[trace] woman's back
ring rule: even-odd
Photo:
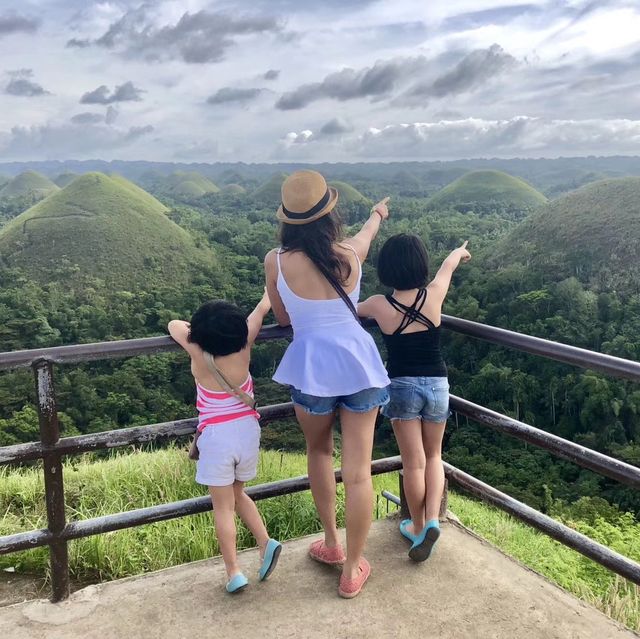
[[[318,332],[340,324],[342,331],[348,331],[355,335],[362,332],[362,328],[344,299],[338,295],[337,291],[309,258],[301,252],[288,252],[280,250],[277,255],[278,274],[277,283],[277,290],[287,310],[294,332],[299,334],[303,330]],[[354,308],[358,302],[360,288],[361,268],[359,260],[353,251],[337,245],[335,251],[340,251],[349,265],[350,272],[342,288],[349,297]]]
[[[300,298],[312,300],[323,300],[340,299],[335,289],[308,256],[303,251],[284,251],[280,250],[279,255],[280,272],[284,278],[289,289],[292,293]],[[351,270],[342,285],[346,293],[352,294],[355,288],[359,286],[361,271],[359,259],[352,248],[347,245],[336,243],[334,247],[335,251],[347,260]]]

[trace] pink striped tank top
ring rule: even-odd
[[[223,423],[246,417],[255,417],[257,420],[260,416],[258,412],[251,408],[231,394],[221,391],[212,391],[196,383],[197,395],[196,405],[199,415],[198,431],[202,432],[207,426]],[[252,397],[254,393],[253,382],[251,374],[240,388]]]

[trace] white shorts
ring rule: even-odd
[[[259,452],[260,438],[260,425],[254,416],[240,418],[229,422],[208,426],[204,429],[197,442],[199,453],[196,470],[196,482],[209,486],[227,486],[233,484],[235,480],[245,482],[256,477]]]

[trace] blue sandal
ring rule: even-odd
[[[248,584],[248,579],[242,573],[238,573],[229,580],[226,585],[226,589],[228,593],[233,594],[237,593],[243,590]]]
[[[259,580],[262,581],[266,580],[275,568],[282,550],[282,543],[270,538],[266,546],[264,556],[261,567],[259,571]]]
[[[405,519],[400,522],[399,527],[401,534],[413,544],[416,542],[416,537],[407,530],[408,526],[412,524],[412,519]]]
[[[409,552],[409,557],[416,562],[422,562],[429,558],[440,535],[439,523],[437,519],[433,519],[428,521],[425,527],[415,539],[413,544]]]

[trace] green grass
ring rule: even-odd
[[[640,589],[566,547],[495,509],[453,492],[450,496],[450,508],[465,525],[509,554],[612,617],[634,629],[640,629]],[[203,489],[193,481],[194,467],[182,449],[171,448],[155,452],[120,453],[95,462],[90,456],[76,458],[65,465],[64,475],[69,519],[83,519],[203,495]],[[122,577],[210,557],[218,552],[210,512],[82,539],[70,542],[70,567],[75,578],[81,581]],[[39,468],[12,470],[5,468],[0,471],[0,536],[46,525],[42,473]],[[262,501],[258,505],[273,535],[283,540],[318,532],[320,526],[310,493],[306,492]],[[305,456],[262,450],[256,484],[306,474]],[[620,529],[602,524],[591,526],[577,522],[574,526],[631,558],[640,560],[636,522]],[[0,568],[14,566],[20,572],[43,575],[48,569],[47,548],[41,548],[0,557]],[[374,477],[378,515],[386,515],[386,501],[379,496],[383,489],[398,493],[397,473]],[[242,548],[254,545],[248,532],[240,526],[238,545]],[[343,490],[339,487],[338,521],[343,525]]]
[[[428,209],[443,209],[450,208],[472,210],[485,207],[494,204],[506,207],[510,209],[524,211],[538,207],[547,201],[545,196],[521,179],[500,171],[490,170],[477,170],[465,174],[433,195],[427,202]]]
[[[0,198],[9,197],[17,197],[34,195],[43,198],[55,192],[59,191],[59,187],[53,182],[46,177],[34,171],[27,171],[20,174],[3,186],[0,190]]]
[[[124,286],[129,290],[148,288],[168,282],[173,285],[188,282],[191,272],[211,261],[211,254],[196,249],[190,235],[166,217],[166,207],[144,190],[118,175],[107,176],[101,173],[88,173],[77,178],[67,186],[29,209],[7,224],[0,233],[0,253],[6,265],[22,267],[35,280],[46,283],[51,277],[51,264],[67,263],[79,267],[82,272],[100,279],[114,287]]]

